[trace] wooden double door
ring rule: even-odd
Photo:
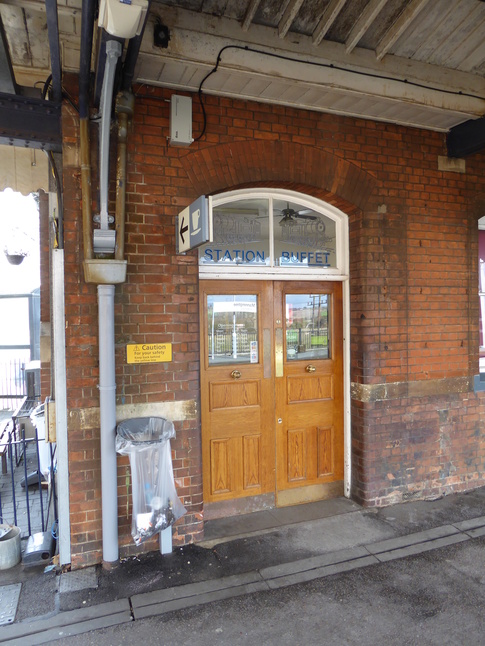
[[[343,428],[343,361],[342,286],[336,282],[210,281],[200,282],[201,346],[201,401],[204,501],[209,503],[253,496],[266,500],[273,495],[276,506],[296,504],[343,494],[344,449]]]

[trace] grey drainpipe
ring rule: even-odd
[[[115,286],[111,284],[98,284],[99,357],[100,425],[101,449],[102,520],[103,540],[103,564],[106,569],[117,563],[119,557],[118,532],[117,456],[115,447],[116,427],[115,339],[114,332],[114,302]],[[114,75],[118,59],[121,54],[121,44],[111,39],[106,45],[107,56],[103,83],[101,105],[100,168],[100,200],[101,206],[100,229],[95,230],[94,243],[94,251],[114,251],[115,243],[115,231],[108,228],[109,141],[114,79]]]
[[[101,456],[102,519],[103,567],[108,568],[113,567],[117,562],[119,557],[118,538],[118,505],[117,482],[117,456],[115,447],[116,419],[115,347],[114,338],[114,303],[115,285],[98,284],[99,354],[100,426]]]

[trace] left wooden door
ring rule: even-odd
[[[201,375],[201,398],[204,501],[213,502],[264,494],[275,491],[274,379],[272,307],[272,283],[265,281],[200,281],[200,307],[202,360]]]

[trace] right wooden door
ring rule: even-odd
[[[316,283],[274,282],[275,360],[276,469],[277,505],[281,506],[311,501],[343,494],[344,457],[343,410],[343,348],[342,287],[340,283]]]

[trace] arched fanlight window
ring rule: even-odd
[[[324,274],[343,277],[348,274],[346,249],[348,228],[346,215],[338,209],[323,202],[295,192],[248,190],[228,193],[211,198],[213,241],[199,248],[199,264],[200,274],[209,276],[214,274],[240,277],[244,274],[257,275],[290,275],[296,277]]]

